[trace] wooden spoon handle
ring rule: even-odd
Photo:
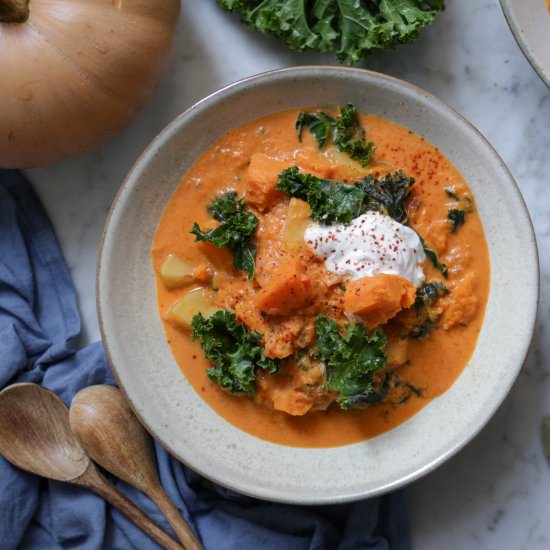
[[[91,462],[89,469],[84,474],[71,482],[85,487],[93,491],[119,510],[125,515],[156,542],[164,548],[168,550],[184,550],[182,546],[179,544],[155,523],[132,502],[128,499],[102,476]]]
[[[160,485],[149,493],[150,498],[155,502],[174,530],[186,550],[203,550],[203,547],[196,537],[194,533],[173,503],[168,497]]]

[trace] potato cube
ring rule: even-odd
[[[167,288],[172,289],[181,287],[191,283],[195,280],[193,274],[194,266],[185,260],[174,254],[169,254],[163,263],[160,270],[160,276],[163,283]]]
[[[192,321],[193,317],[199,313],[206,317],[214,313],[217,309],[212,302],[212,295],[210,290],[203,288],[196,288],[187,293],[174,303],[167,313],[166,318],[184,328],[191,329]]]
[[[300,199],[292,198],[289,203],[286,222],[285,230],[283,239],[285,244],[289,250],[296,249],[304,244],[304,234],[307,227],[311,222],[310,216],[311,210],[308,203]]]

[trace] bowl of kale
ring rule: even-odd
[[[319,52],[332,53],[341,64],[354,65],[365,59],[371,52],[382,49],[392,49],[399,45],[413,42],[424,28],[430,26],[445,7],[445,0],[217,0],[218,4],[224,9],[240,17],[241,21],[252,30],[274,37],[294,50],[305,52]]]

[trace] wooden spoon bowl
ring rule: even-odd
[[[68,482],[82,476],[90,466],[90,460],[72,433],[68,421],[67,409],[62,401],[54,394],[32,384],[15,384],[0,392],[0,453],[10,462],[20,468],[51,479]]]
[[[22,469],[46,478],[67,482],[85,487],[95,492],[122,512],[160,545],[170,550],[181,550],[182,547],[178,544],[102,476],[71,431],[69,420],[69,412],[64,404],[54,393],[35,384],[24,383],[9,386],[0,392],[0,452],[9,462]]]
[[[150,437],[134,415],[126,399],[118,389],[107,385],[94,385],[81,390],[74,398],[70,410],[70,426],[79,442],[93,460],[110,472],[147,495],[154,501],[170,523],[186,550],[201,550],[202,546],[189,526],[165,493],[159,481]]]

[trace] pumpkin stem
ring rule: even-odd
[[[30,0],[0,0],[0,23],[25,23],[29,17],[29,4]]]

